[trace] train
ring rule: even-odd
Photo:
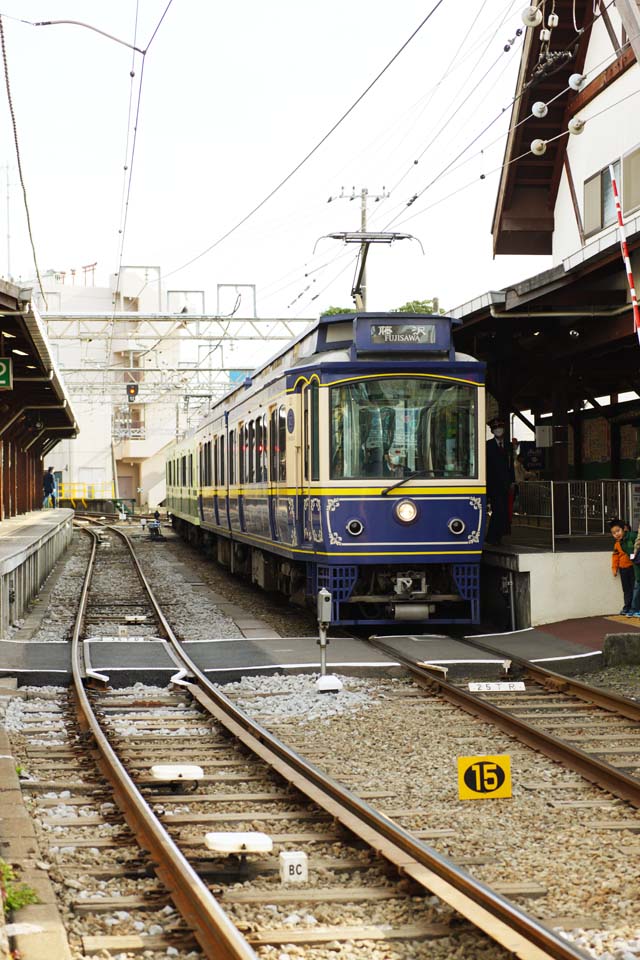
[[[215,560],[266,590],[314,605],[322,587],[330,592],[332,625],[361,626],[404,623],[479,623],[480,614],[480,565],[486,521],[485,449],[485,364],[455,350],[452,334],[456,321],[447,315],[359,312],[324,315],[214,405],[194,432],[169,448],[166,462],[167,506],[174,527],[184,538],[205,548]]]

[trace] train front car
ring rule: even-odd
[[[303,552],[307,552],[307,592],[313,597],[323,586],[332,593],[334,624],[383,624],[411,621],[425,623],[475,623],[480,620],[479,576],[485,521],[484,365],[468,356],[454,354],[451,319],[445,316],[401,314],[343,314],[320,319],[314,354],[287,371],[287,428],[290,435],[303,431],[298,441],[303,453],[298,490]]]

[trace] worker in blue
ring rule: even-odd
[[[491,508],[491,515],[486,537],[486,543],[498,546],[509,531],[509,515],[508,506],[509,494],[515,479],[512,458],[511,444],[505,442],[505,424],[501,417],[494,417],[488,424],[493,436],[486,444],[486,471],[487,499]]]
[[[54,474],[54,466],[49,466],[43,477],[43,509],[51,505],[54,509],[56,505],[56,482]]]

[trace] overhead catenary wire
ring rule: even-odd
[[[4,29],[2,15],[0,15],[0,42],[2,53],[6,89],[12,125],[15,150],[20,183],[22,188],[23,197],[28,233],[32,252],[33,260],[41,296],[45,307],[48,306],[42,282],[33,235],[26,186],[23,173],[15,113],[11,91]]]
[[[501,110],[488,124],[465,145],[450,162],[445,165],[422,189],[414,194],[407,202],[407,206],[411,205],[418,199],[446,174],[455,163],[501,118],[508,109],[513,107],[529,88],[529,84],[525,84],[522,91],[514,97],[509,105]],[[386,224],[384,228],[385,230],[398,221],[401,215],[400,212]],[[592,22],[602,15],[598,14],[593,17]],[[609,0],[607,7],[612,4],[615,0]],[[575,40],[568,46],[574,46]],[[566,92],[566,88],[561,92]]]
[[[188,267],[220,245],[248,221],[292,179],[298,172],[315,154],[363,100],[429,21],[445,0],[438,0],[408,38],[362,92],[341,115],[338,119],[322,137],[292,169],[280,180],[278,184],[236,223],[207,247],[184,263],[165,274],[165,278],[173,275]]]

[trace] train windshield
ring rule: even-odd
[[[331,437],[331,479],[400,479],[416,472],[422,472],[425,479],[477,478],[477,440],[476,419],[477,387],[468,384],[434,379],[389,376],[382,378],[348,382],[331,388],[330,399]]]

